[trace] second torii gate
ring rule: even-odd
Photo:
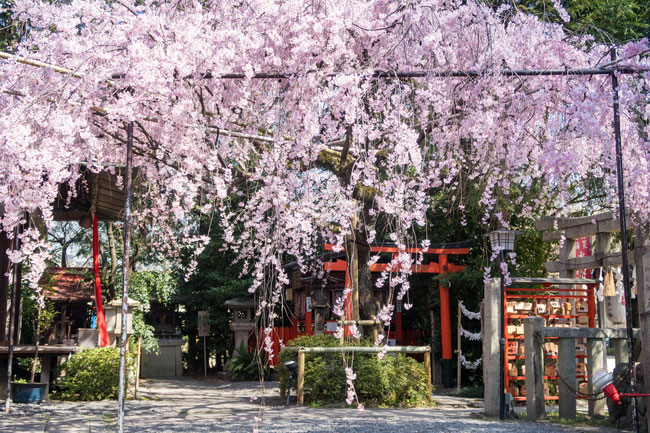
[[[475,244],[474,240],[465,242],[432,244],[426,251],[422,248],[407,248],[403,251],[412,254],[438,254],[438,262],[432,262],[421,265],[412,265],[413,273],[443,274],[463,270],[465,266],[448,263],[448,255],[465,255],[469,253],[469,248]],[[449,287],[440,285],[440,306],[442,353],[442,366],[443,386],[450,389],[453,376],[451,327],[449,295]],[[345,271],[345,288],[352,288],[348,264],[346,260],[338,259],[339,260],[326,262],[323,267],[327,271]],[[393,243],[377,243],[370,246],[370,253],[392,253],[394,258],[401,250]],[[345,320],[352,320],[352,298],[349,294],[345,300]],[[395,313],[396,334],[401,338],[402,332],[402,314],[400,308]],[[381,272],[389,268],[389,263],[375,263],[370,266],[370,272]],[[335,246],[331,244],[325,244],[325,251],[332,251]],[[305,321],[311,325],[311,312],[307,312]]]

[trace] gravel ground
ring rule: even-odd
[[[259,428],[260,432],[328,433],[333,432],[350,433],[487,432],[533,433],[542,432],[573,432],[577,430],[544,423],[530,423],[522,421],[501,422],[476,416],[482,409],[468,407],[461,408],[444,405],[433,409],[370,409],[363,411],[352,409],[299,408],[294,406],[284,409],[278,395],[276,383],[267,383],[265,393],[269,398],[265,399],[266,406]],[[214,432],[251,433],[260,409],[260,398],[251,402],[251,395],[262,396],[258,383],[209,382],[187,379],[167,381],[145,381],[139,400],[126,401],[125,431],[146,433],[179,432]],[[0,416],[0,432],[116,432],[116,401],[97,402],[50,402],[39,405],[13,405],[12,414]]]

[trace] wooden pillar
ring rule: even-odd
[[[376,324],[372,326],[371,337],[373,344],[377,344],[378,340],[378,326],[380,326]],[[375,315],[371,315],[370,317],[372,321],[376,320],[376,319]]]
[[[308,335],[313,335],[314,333],[312,329],[312,312],[310,311],[306,311],[305,316],[305,334]]]
[[[440,301],[441,329],[442,351],[443,385],[446,388],[452,388],[452,383],[453,370],[452,367],[452,347],[451,328],[450,311],[449,288],[442,285],[440,287]],[[439,265],[442,273],[447,273],[447,255],[443,254],[439,254]]]
[[[587,339],[587,364],[588,386],[588,392],[592,394],[602,391],[593,387],[593,374],[599,370],[605,369],[604,359],[605,349],[604,339]],[[595,400],[597,401],[588,400],[588,412],[590,416],[597,415],[605,415],[606,403],[605,399]]]
[[[297,406],[304,406],[304,380],[305,358],[305,351],[304,347],[301,347],[298,352],[297,379]]]
[[[542,343],[540,336],[543,330],[544,324],[544,319],[540,317],[530,317],[523,320],[524,324],[524,331],[526,383],[526,399],[527,417],[529,421],[535,421],[546,418],[544,391],[544,363]]]
[[[443,386],[446,388],[451,388],[452,384],[452,355],[451,332],[449,302],[449,287],[440,286],[441,329],[443,373]]]
[[[577,389],[576,372],[576,361],[575,352],[576,338],[558,338],[558,373],[563,380],[558,379],[559,395],[559,417],[567,419],[576,419],[576,397],[573,390]],[[569,386],[565,385],[566,382]]]
[[[402,302],[398,300],[396,301],[395,324],[395,337],[397,345],[401,345],[404,343],[403,340],[402,306]]]
[[[431,358],[431,349],[432,348],[428,347],[428,351],[424,353],[424,366],[427,377],[427,381],[428,399],[431,400],[432,398],[432,381]]]

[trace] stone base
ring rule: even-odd
[[[185,342],[183,339],[158,339],[159,349],[159,354],[142,350],[141,367],[141,378],[160,377],[181,377],[183,371],[181,347]]]

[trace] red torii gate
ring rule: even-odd
[[[448,255],[465,255],[469,253],[469,246],[473,241],[456,244],[459,247],[451,247],[455,244],[439,244],[426,250],[422,248],[405,248],[404,252],[412,254],[438,254],[438,261],[420,265],[412,265],[412,273],[444,274],[463,270],[466,267],[448,262]],[[452,369],[452,354],[450,308],[449,299],[449,287],[440,285],[440,310],[441,324],[443,380],[446,387],[451,387]],[[351,282],[347,261],[338,258],[338,260],[325,262],[323,267],[327,271],[345,271],[345,288],[351,288]],[[392,245],[378,244],[370,246],[370,253],[392,253],[395,258],[400,251],[399,247]],[[395,312],[395,328],[398,339],[403,337],[401,308]],[[345,300],[345,320],[352,320],[352,300],[349,293]],[[381,272],[388,269],[391,264],[385,263],[375,263],[370,266],[370,272]],[[312,314],[311,311],[305,313],[306,329],[311,330]],[[325,244],[324,250],[331,251],[335,248],[333,244]]]

